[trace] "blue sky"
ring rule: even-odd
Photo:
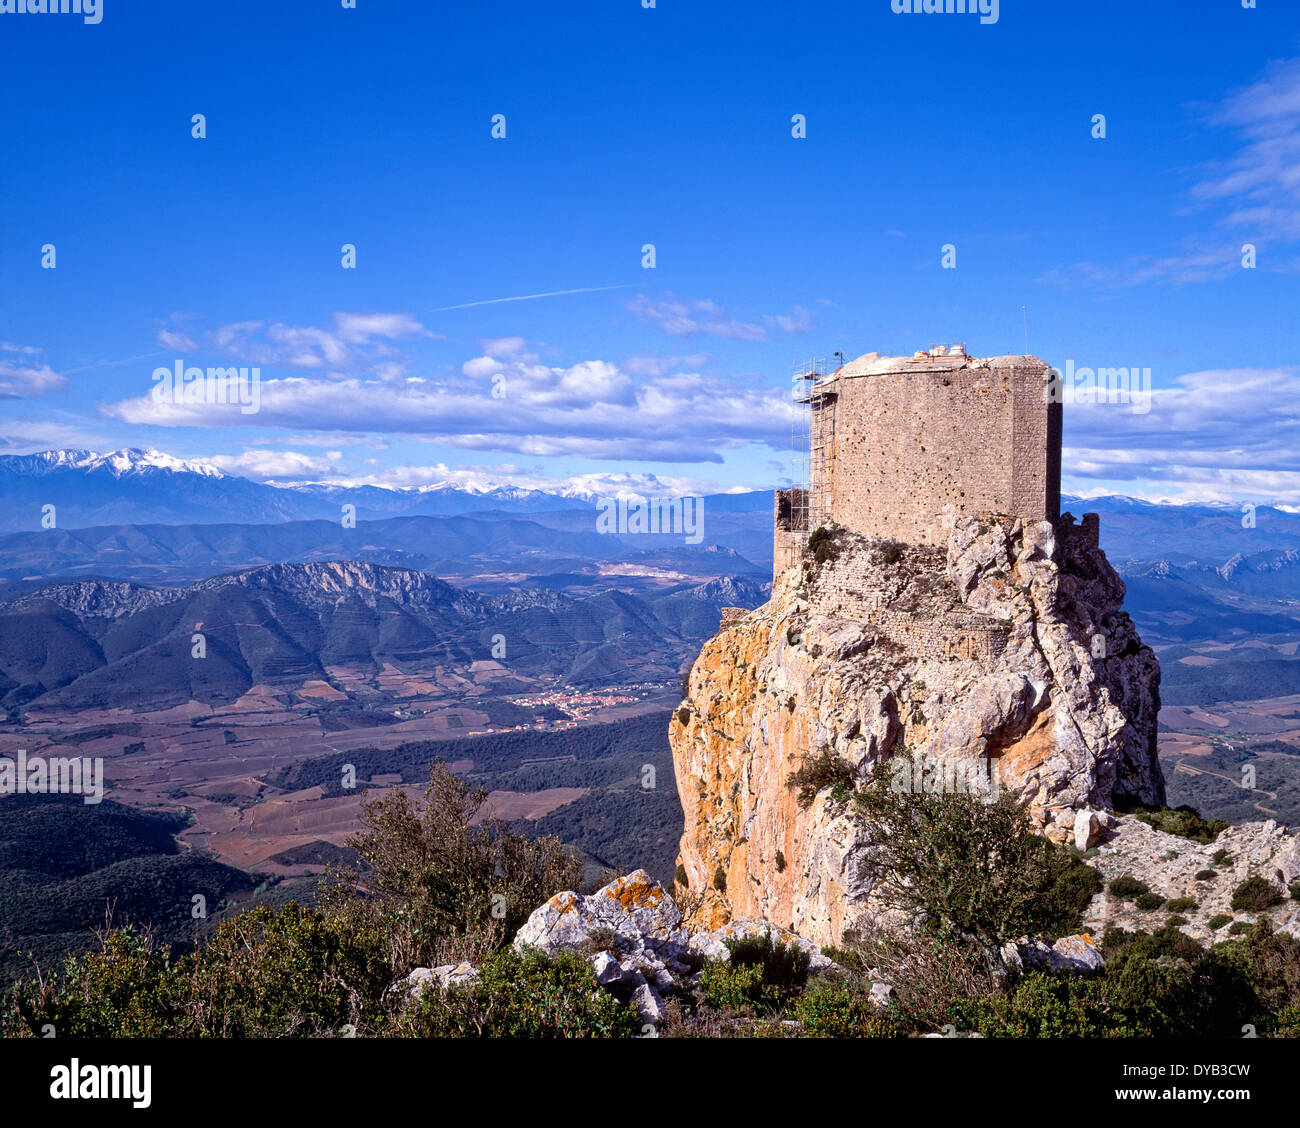
[[[799,357],[911,350],[958,339],[979,355],[1024,351],[1027,306],[1030,350],[1055,365],[1150,367],[1155,396],[1146,414],[1121,404],[1066,407],[1066,489],[1300,505],[1300,397],[1295,342],[1300,300],[1300,6],[1287,2],[1002,0],[996,24],[965,15],[897,15],[886,0],[807,4],[612,0],[417,5],[386,0],[200,4],[105,0],[100,24],[72,15],[0,14],[0,152],[4,152],[0,248],[0,451],[150,446],[257,478],[419,485],[438,481],[615,484],[688,490],[772,486],[789,472],[789,367]],[[155,403],[151,373],[176,362],[260,367],[260,410]],[[357,246],[357,269],[341,269],[342,244]],[[1257,246],[1257,269],[1242,269],[1242,244]],[[207,138],[190,136],[194,113],[206,114]],[[956,245],[956,269],[941,268],[943,244]],[[506,115],[506,139],[491,137],[493,114]],[[792,115],[805,114],[807,138],[792,138]],[[45,243],[56,246],[56,269],[40,267]],[[1106,114],[1106,139],[1092,138],[1094,114]],[[585,291],[487,305],[492,298]],[[656,246],[656,269],[641,266],[645,243]]]

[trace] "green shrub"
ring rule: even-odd
[[[1300,881],[1292,883],[1289,887],[1289,891],[1290,895],[1293,900],[1300,901]]]
[[[1171,915],[1166,920],[1165,927],[1170,928],[1179,928],[1188,923],[1188,918],[1180,915]]]
[[[1212,916],[1207,923],[1207,927],[1212,931],[1217,931],[1233,920],[1232,915],[1220,913]]]
[[[878,846],[872,861],[879,880],[876,888],[885,901],[911,915],[924,915],[933,931],[947,930],[978,945],[995,974],[1003,971],[1000,949],[1007,941],[1022,935],[1044,933],[1055,936],[1077,931],[1083,907],[1099,886],[1096,871],[1031,830],[1027,808],[1005,792],[989,803],[986,796],[893,788],[894,763],[879,764],[868,783],[855,796],[856,812],[875,829]]]
[[[1148,894],[1151,890],[1147,884],[1129,875],[1123,875],[1109,882],[1107,890],[1112,896],[1122,900],[1128,900]]]
[[[900,542],[890,539],[882,542],[880,550],[880,559],[886,565],[893,565],[899,560],[902,554],[903,546]]]
[[[782,998],[800,990],[807,981],[811,955],[797,945],[785,943],[774,939],[771,931],[762,934],[728,939],[724,942],[733,965],[755,966],[761,969],[763,983],[775,989]]]
[[[402,1019],[401,1032],[418,1037],[584,1038],[630,1037],[639,1033],[642,1025],[635,1006],[598,987],[590,964],[578,954],[565,953],[552,957],[535,948],[526,948],[521,954],[508,946],[481,963],[476,981],[441,991],[427,990],[411,1014]]]
[[[1204,869],[1197,872],[1195,876],[1195,880],[1200,881],[1213,881],[1219,876],[1216,870],[1210,869]]]
[[[775,856],[775,864],[778,873],[782,873],[785,871],[787,863],[784,855],[781,850],[777,850]]]
[[[803,1034],[810,1037],[835,1038],[890,1037],[898,1034],[893,1024],[866,995],[851,982],[837,976],[821,975],[815,979],[787,1012],[788,1016],[801,1024]]]
[[[752,1011],[769,1012],[779,1004],[779,993],[776,988],[763,982],[763,967],[753,964],[734,964],[728,961],[708,960],[700,973],[700,986],[705,1002],[718,1011]]]
[[[1229,863],[1232,861],[1232,855],[1225,849],[1221,848],[1212,856],[1212,864],[1216,867],[1220,867]]]
[[[1234,921],[1231,925],[1228,930],[1229,935],[1235,936],[1251,932],[1254,926],[1250,922],[1244,921]]]
[[[1166,833],[1184,837],[1205,844],[1213,842],[1223,830],[1227,829],[1229,824],[1217,819],[1205,820],[1194,808],[1185,805],[1178,808],[1136,812],[1136,818]]]
[[[789,774],[787,778],[787,788],[798,789],[797,802],[801,810],[808,809],[822,790],[840,788],[845,792],[851,791],[854,781],[853,767],[848,761],[830,751],[825,751],[815,756],[806,758],[799,768]]]
[[[372,1033],[384,1025],[383,993],[395,975],[387,957],[385,938],[360,917],[336,917],[292,903],[276,912],[265,905],[221,923],[206,944],[175,962],[131,929],[109,931],[100,952],[68,959],[58,977],[15,987],[8,1000],[11,1008],[0,1024],[2,1033],[38,1032],[48,1023],[59,1037],[229,1037],[335,1036],[347,1023]]]
[[[1169,900],[1166,904],[1167,909],[1173,913],[1181,913],[1194,910],[1198,907],[1198,903],[1193,899],[1189,897],[1177,897]]]
[[[1107,930],[1107,966],[1093,977],[1066,977],[1032,973],[1017,979],[1006,993],[957,1002],[952,1008],[957,1025],[965,1024],[987,1037],[1135,1037],[1238,1036],[1243,1023],[1277,1026],[1271,1010],[1284,995],[1290,969],[1278,972],[1247,971],[1254,957],[1218,951],[1238,945],[1219,945],[1210,953],[1176,928],[1168,926],[1153,934]],[[1286,952],[1272,956],[1280,964],[1291,958]]]
[[[1144,912],[1154,911],[1161,908],[1165,903],[1165,898],[1159,894],[1154,892],[1148,892],[1138,895],[1134,900],[1134,904],[1137,909]]]
[[[683,889],[689,889],[688,875],[683,864],[679,862],[676,866],[675,873],[675,883]]]
[[[725,870],[721,865],[716,867],[713,877],[713,887],[721,893],[725,893],[727,889],[727,878]]]
[[[464,957],[481,955],[515,934],[535,908],[559,891],[579,888],[583,865],[575,852],[553,837],[532,838],[496,818],[479,819],[488,792],[461,779],[440,759],[432,764],[421,810],[403,789],[393,789],[360,803],[362,829],[345,843],[358,851],[359,866],[341,872],[326,894],[328,905],[347,903],[349,913],[371,916],[371,927],[390,931],[397,963],[415,966],[436,966],[446,944],[471,945]],[[355,889],[364,886],[369,892],[365,899],[355,897]]]
[[[819,565],[837,560],[839,553],[833,533],[824,526],[820,526],[808,537],[807,550],[812,553],[815,561]]]
[[[1230,906],[1234,911],[1262,912],[1278,904],[1283,900],[1282,895],[1266,880],[1256,875],[1248,878],[1237,886],[1232,895]]]

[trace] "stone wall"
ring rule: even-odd
[[[722,607],[720,610],[720,623],[719,630],[726,630],[745,617],[749,613],[749,609],[733,607]]]
[[[775,490],[774,511],[773,576],[778,576],[788,569],[797,565],[807,540],[808,532],[805,521],[799,521],[799,515],[806,513],[807,491],[802,489]]]
[[[827,480],[813,485],[830,490],[830,511],[834,521],[871,537],[894,537],[912,543],[945,544],[952,518],[987,513],[1037,520],[1056,520],[1059,510],[1061,411],[1046,395],[1047,364],[1033,357],[999,357],[983,360],[966,357],[881,358],[871,354],[841,368],[826,386],[835,392],[814,410],[813,431],[831,435]]]
[[[846,554],[820,570],[816,580],[816,601],[822,612],[867,625],[915,658],[997,660],[1005,649],[1010,627],[960,605],[956,591],[929,589],[922,595],[866,553]],[[932,577],[945,575],[944,552],[936,548],[908,548],[908,568],[923,570]]]

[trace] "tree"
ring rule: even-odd
[[[511,831],[503,820],[479,817],[488,792],[463,781],[441,759],[432,763],[422,811],[403,790],[392,790],[378,799],[362,801],[363,830],[346,841],[357,850],[362,869],[337,874],[326,903],[376,915],[391,927],[394,939],[393,967],[404,970],[442,957],[475,959],[513,936],[534,909],[557,892],[579,885],[582,869],[579,857],[553,837],[535,839]],[[364,902],[350,896],[350,890],[360,884],[369,895]]]
[[[992,800],[979,795],[894,789],[892,764],[881,764],[854,798],[858,812],[872,824],[874,845],[873,865],[884,901],[935,928],[973,942],[980,948],[997,976],[1006,974],[1000,950],[1008,940],[1039,932],[1058,935],[1077,927],[1081,911],[1101,885],[1098,873],[1032,831],[1026,806],[1005,793]]]

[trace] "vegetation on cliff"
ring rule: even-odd
[[[179,956],[134,929],[109,930],[96,953],[75,957],[8,992],[0,1009],[0,1035],[123,1037],[407,1036],[628,1037],[648,1032],[633,1003],[598,985],[589,952],[516,951],[507,943],[523,915],[576,877],[576,859],[555,841],[530,841],[499,822],[474,822],[485,795],[436,764],[423,811],[396,794],[367,805],[366,829],[352,841],[362,868],[337,871],[318,907],[259,908],[222,923],[207,944]],[[1300,942],[1261,921],[1212,946],[1201,945],[1170,922],[1151,931],[1109,930],[1101,942],[1107,962],[1090,976],[1001,969],[990,950],[1022,928],[1052,934],[1076,926],[1088,865],[1030,831],[1024,811],[1008,799],[990,803],[977,796],[895,792],[878,782],[858,791],[853,805],[888,829],[880,863],[886,881],[918,920],[917,927],[860,930],[826,953],[836,964],[812,973],[807,952],[762,933],[729,940],[726,959],[701,959],[671,997],[658,1036],[893,1037],[933,1034],[1038,1037],[1240,1036],[1244,1026],[1263,1036],[1300,1036]],[[478,973],[462,985],[413,994],[405,978],[418,964],[473,959]],[[615,937],[592,935],[595,948],[612,948]]]

